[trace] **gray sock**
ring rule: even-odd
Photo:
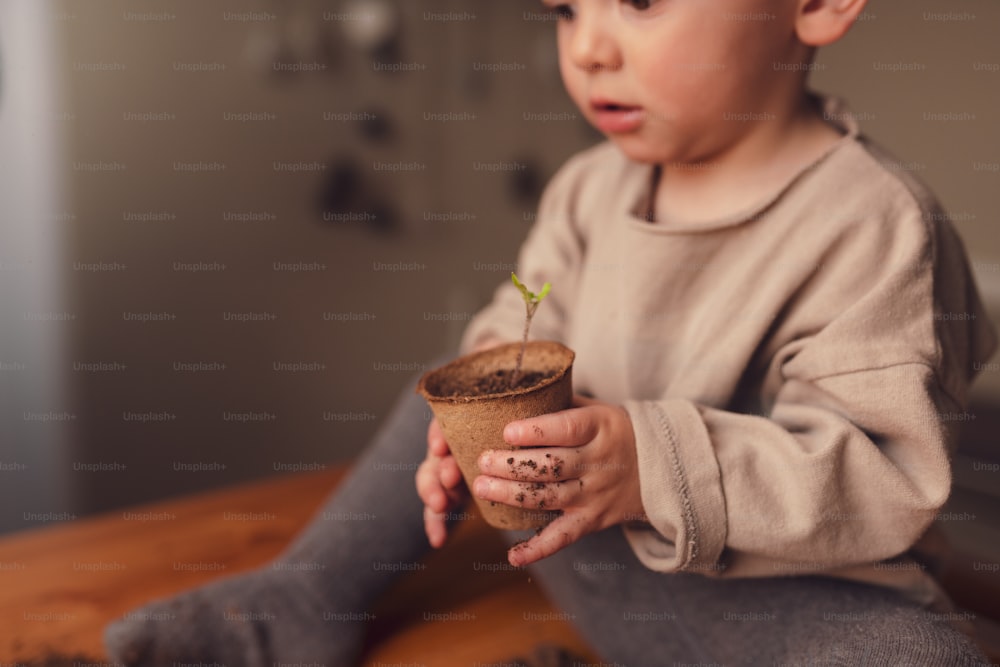
[[[372,603],[407,565],[417,562],[429,548],[423,529],[422,506],[414,485],[415,466],[425,455],[429,409],[408,385],[391,413],[366,452],[320,512],[280,558],[262,569],[216,582],[170,599],[155,602],[132,612],[105,629],[105,643],[111,659],[135,667],[169,665],[175,662],[213,662],[232,667],[269,667],[276,662],[317,662],[329,665],[348,665],[356,663]]]

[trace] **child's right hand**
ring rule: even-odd
[[[416,472],[416,485],[418,493],[424,504],[424,517],[425,531],[432,546],[437,548],[443,545],[447,536],[446,517],[447,513],[463,505],[468,498],[469,493],[457,464],[445,440],[439,424],[436,418],[430,422],[427,433],[428,453]]]

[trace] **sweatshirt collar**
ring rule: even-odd
[[[856,141],[861,133],[855,116],[841,98],[809,92],[810,97],[816,100],[821,108],[824,120],[843,134],[827,151],[813,161],[806,163],[772,194],[745,210],[713,220],[692,223],[667,219],[652,219],[650,212],[656,186],[660,177],[659,166],[647,167],[643,190],[639,199],[629,210],[631,222],[645,230],[661,233],[687,233],[709,231],[738,225],[756,220],[806,174],[814,169],[843,147]]]

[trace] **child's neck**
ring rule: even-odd
[[[749,210],[777,194],[802,168],[816,161],[832,147],[842,135],[822,118],[821,113],[811,101],[804,101],[802,106],[783,123],[771,121],[761,124],[760,130],[747,136],[738,143],[704,162],[694,165],[663,165],[652,198],[655,220],[691,223],[708,222],[730,217]]]

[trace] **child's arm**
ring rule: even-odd
[[[480,458],[481,476],[473,483],[473,492],[484,500],[564,511],[543,532],[509,553],[510,563],[520,566],[546,557],[589,533],[617,524],[642,521],[647,527],[625,529],[639,559],[650,568],[663,571],[685,570],[748,576],[773,576],[819,572],[888,559],[908,550],[931,523],[949,495],[951,481],[948,454],[952,433],[948,415],[962,415],[957,405],[937,388],[931,370],[918,364],[906,364],[808,381],[792,379],[783,387],[770,418],[708,408],[684,399],[626,402],[624,408],[577,397],[577,408],[510,424],[503,435],[509,444],[541,448],[516,452],[514,465],[508,463],[510,452],[488,452]],[[732,551],[724,566],[719,563],[724,547]]]
[[[942,390],[931,368],[915,362],[815,378],[801,375],[791,362],[787,377],[768,416],[737,414],[678,399],[626,402],[635,429],[643,499],[650,527],[626,531],[639,558],[650,568],[663,571],[725,568],[729,576],[774,576],[820,572],[872,563],[903,554],[924,534],[949,496],[951,481],[949,454],[955,440],[954,424],[947,417],[963,410]],[[729,551],[724,567],[719,563],[724,546]]]
[[[517,452],[514,471],[532,467],[516,465],[524,458],[551,455],[573,464],[569,478],[540,479],[546,490],[523,496],[528,482],[495,458],[480,462],[491,479],[474,485],[487,498],[515,505],[544,500],[547,509],[563,509],[563,516],[511,557],[512,562],[527,563],[564,546],[588,532],[636,517],[634,497],[612,494],[604,487],[638,488],[645,521],[626,525],[626,534],[639,559],[651,569],[733,576],[774,576],[834,571],[876,581],[886,572],[873,564],[906,553],[930,527],[950,494],[950,458],[961,422],[970,417],[964,408],[969,380],[995,350],[996,340],[962,259],[958,240],[948,232],[908,243],[888,262],[865,261],[863,247],[844,254],[851,261],[823,269],[852,271],[857,264],[880,267],[861,283],[863,292],[845,308],[831,309],[823,285],[834,291],[843,289],[843,274],[826,274],[813,281],[810,305],[817,318],[829,312],[829,319],[777,347],[760,390],[761,414],[737,413],[677,396],[624,402],[631,431],[607,418],[617,409],[603,404],[522,421],[528,437],[515,443],[545,446],[544,450]]]

